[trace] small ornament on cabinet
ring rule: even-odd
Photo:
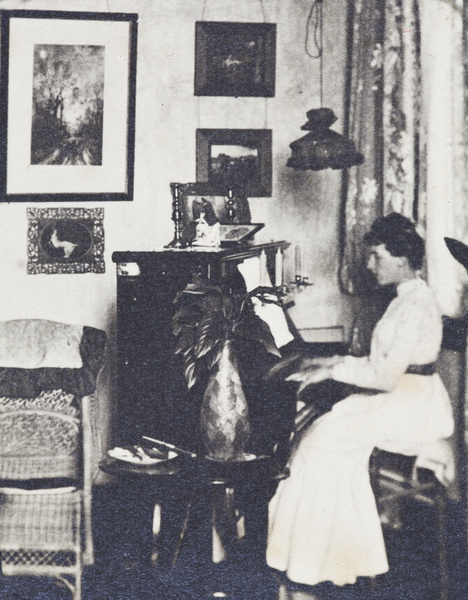
[[[135,277],[140,275],[141,273],[138,263],[134,262],[130,262],[126,263],[117,263],[117,276],[122,277]]]

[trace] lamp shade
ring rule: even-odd
[[[300,128],[311,132],[290,144],[292,155],[287,162],[287,166],[299,170],[322,170],[327,168],[340,169],[362,164],[365,157],[357,151],[353,142],[347,139],[342,135],[328,128],[338,119],[330,108],[323,108],[307,111],[308,122]]]

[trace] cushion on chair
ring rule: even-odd
[[[61,389],[65,392],[79,396],[90,395],[96,389],[97,378],[102,367],[106,341],[106,332],[95,328],[83,326],[79,348],[82,364],[81,368],[41,367],[32,369],[16,367],[0,368],[0,396],[4,396],[20,398],[36,398],[42,391],[47,390]]]
[[[455,479],[455,455],[452,441],[448,438],[441,438],[428,442],[419,442],[416,444],[409,444],[404,447],[399,443],[392,443],[386,442],[385,447],[379,448],[379,451],[397,455],[415,457],[415,468],[422,468],[432,470],[435,476],[441,484],[447,487],[454,483]]]
[[[59,368],[82,368],[82,361],[79,349],[84,327],[40,319],[20,319],[0,322],[0,367],[11,367],[31,369],[50,367]]]
[[[98,375],[102,367],[106,338],[105,332],[91,327],[78,327],[58,324],[48,321],[33,321],[30,329],[24,321],[9,322],[2,328],[0,322],[0,345],[12,348],[16,344],[4,333],[13,331],[27,338],[25,354],[35,345],[41,348],[41,343],[37,336],[41,330],[45,339],[55,348],[42,363],[50,365],[56,362],[57,366],[43,366],[36,368],[25,368],[22,353],[15,355],[18,362],[15,366],[0,368],[0,480],[17,480],[63,478],[76,479],[80,471],[81,436],[80,427],[82,397],[91,395],[96,389]],[[59,347],[70,354],[78,351],[80,368],[62,366],[73,363],[54,355],[59,351]],[[22,345],[17,339],[16,343],[19,349]]]
[[[425,444],[421,449],[416,460],[416,467],[432,471],[437,479],[445,486],[448,487],[454,484],[456,479],[455,453],[454,442],[450,439],[440,439],[434,442]]]

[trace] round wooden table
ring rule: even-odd
[[[268,502],[275,489],[277,481],[287,476],[287,472],[271,457],[257,457],[237,462],[223,462],[200,458],[193,458],[180,455],[172,459],[149,465],[141,465],[123,461],[107,456],[100,464],[100,469],[108,474],[119,477],[130,490],[137,487],[142,491],[131,502],[141,501],[147,504],[147,508],[139,510],[143,516],[141,526],[148,530],[151,539],[151,525],[148,521],[149,515],[153,516],[155,504],[160,505],[160,527],[155,527],[157,534],[157,564],[171,567],[175,566],[185,543],[191,538],[194,543],[191,547],[199,559],[219,563],[242,546],[253,546],[252,551],[257,555],[264,556],[264,544],[266,540]]]

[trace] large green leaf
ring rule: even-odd
[[[185,366],[185,376],[187,383],[188,389],[191,389],[196,382],[197,378],[195,375],[196,364],[195,360],[191,362],[187,362]]]
[[[197,358],[201,358],[215,348],[217,344],[222,343],[225,337],[225,328],[226,324],[223,318],[218,314],[214,314],[214,315],[206,317],[201,321],[197,329],[195,348],[195,354]]]
[[[205,314],[210,314],[222,312],[223,308],[223,297],[217,292],[210,291],[212,292],[207,293],[196,300],[198,306],[201,312]]]
[[[282,305],[278,298],[276,288],[260,286],[250,291],[245,297],[245,300],[247,300],[254,297],[259,298],[262,302],[267,304],[270,303],[282,306]]]
[[[255,314],[250,314],[240,322],[236,332],[238,338],[251,340],[262,344],[266,351],[281,358],[281,353],[277,347],[274,338],[268,325],[259,317]]]
[[[203,278],[198,275],[193,274],[193,278],[192,282],[188,283],[184,289],[176,294],[174,301],[174,303],[178,303],[183,297],[188,295],[197,296],[203,296],[208,294],[212,294],[217,293],[221,298],[223,295],[223,288],[214,284],[209,280]]]
[[[260,287],[245,295],[232,294],[225,288],[215,285],[210,281],[195,275],[192,282],[187,285],[185,289],[177,294],[174,302],[177,306],[172,322],[174,333],[176,337],[175,353],[182,357],[187,383],[189,390],[203,374],[210,373],[220,359],[224,342],[229,339],[238,339],[251,340],[263,345],[266,351],[277,356],[281,356],[268,325],[255,314],[250,298],[255,297],[261,298],[262,302],[279,304],[274,288]]]
[[[176,338],[176,342],[174,350],[174,354],[185,353],[188,347],[194,349],[196,342],[196,328],[182,328]]]
[[[199,322],[203,318],[203,314],[200,310],[198,306],[194,305],[184,305],[179,308],[175,313],[172,319],[172,324],[173,332],[176,336],[183,327],[197,327]]]

